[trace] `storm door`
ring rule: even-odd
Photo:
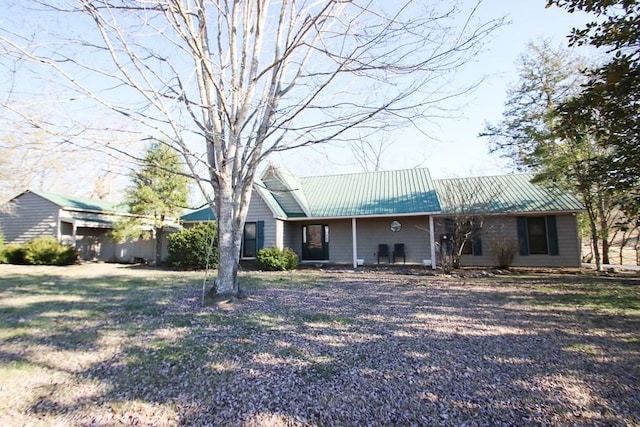
[[[329,229],[328,225],[308,225],[303,226],[302,235],[303,239],[302,246],[302,256],[303,260],[321,261],[329,259]]]

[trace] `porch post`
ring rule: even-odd
[[[59,209],[58,212],[57,216],[56,231],[56,238],[58,242],[61,242],[62,236],[62,229],[61,231],[62,225],[61,219],[62,213],[62,209]]]
[[[353,268],[357,268],[358,267],[357,262],[357,230],[356,217],[352,218],[352,248],[353,264]]]
[[[429,236],[430,240],[431,262],[431,269],[435,269],[436,265],[436,261],[435,240],[435,236],[434,223],[433,216],[429,216]]]

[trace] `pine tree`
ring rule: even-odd
[[[147,150],[139,171],[131,172],[131,185],[126,189],[125,202],[133,216],[116,224],[112,233],[116,240],[121,241],[129,237],[136,237],[146,233],[150,230],[155,242],[155,265],[161,263],[162,249],[162,237],[168,223],[176,219],[187,204],[188,179],[183,173],[183,167],[178,154],[166,145],[161,143],[154,143]]]

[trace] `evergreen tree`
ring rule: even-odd
[[[126,191],[125,202],[133,216],[116,224],[112,233],[116,240],[121,241],[129,237],[138,237],[150,228],[152,236],[155,240],[155,262],[157,266],[161,262],[162,250],[162,237],[168,223],[178,217],[186,205],[188,189],[188,179],[183,173],[183,166],[177,153],[165,144],[156,143],[148,147],[140,170],[132,172],[131,177],[132,182]]]
[[[568,117],[562,114],[559,108],[572,102],[581,95],[582,85],[586,80],[581,72],[585,62],[567,49],[552,49],[547,42],[539,45],[531,44],[527,53],[520,58],[520,79],[508,94],[503,120],[497,124],[489,124],[481,135],[489,137],[492,150],[510,158],[517,168],[536,172],[535,180],[539,182],[551,182],[571,191],[579,197],[586,208],[589,227],[597,267],[601,270],[601,264],[609,262],[610,232],[617,222],[620,205],[618,192],[612,190],[600,174],[601,168],[610,154],[610,150],[602,144],[596,127],[586,120],[575,120],[576,116]]]
[[[585,65],[585,61],[567,49],[553,48],[548,40],[529,43],[525,52],[519,56],[517,64],[519,73],[519,79],[508,88],[503,118],[498,124],[487,124],[482,136],[488,137],[490,150],[508,159],[517,170],[531,172],[538,172],[544,168],[544,156],[551,154],[557,141],[552,129],[557,116],[556,107],[580,92],[580,86],[584,79],[580,71]]]

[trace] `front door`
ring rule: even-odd
[[[302,250],[302,254],[303,260],[308,260],[321,261],[329,259],[329,230],[328,225],[308,225],[303,226],[302,235],[303,239]]]

